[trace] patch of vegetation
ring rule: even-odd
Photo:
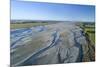
[[[46,23],[42,23],[36,22],[38,23],[11,23],[10,26],[11,29],[15,29],[24,28],[28,28],[36,26],[41,26],[49,24],[45,22]]]
[[[83,29],[84,33],[88,35],[88,37],[92,43],[93,44],[95,44],[95,23],[87,23],[83,22],[85,23],[79,23],[78,26],[79,26]]]
[[[95,23],[80,23],[79,25],[83,30],[85,34],[86,40],[88,44],[88,52],[87,52],[85,56],[84,54],[85,59],[82,60],[87,61],[90,60],[91,61],[95,61]],[[87,60],[87,59],[88,59],[88,60]]]
[[[88,25],[90,24],[84,26],[85,34],[86,32],[89,36],[89,38],[92,44],[95,44],[95,25],[94,24],[92,25]]]

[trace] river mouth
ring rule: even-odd
[[[22,65],[22,66],[26,65],[30,65],[47,64],[64,63],[65,63],[82,62],[85,55],[88,51],[88,43],[84,34],[85,33],[82,33],[83,30],[78,26],[72,23],[55,23],[57,24],[53,24],[42,26],[33,27],[29,28],[15,29],[11,30],[11,48],[10,46],[11,50],[11,65]],[[43,61],[45,62],[42,62]]]

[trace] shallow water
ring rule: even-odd
[[[81,29],[73,24],[62,23],[58,23],[58,24],[43,26],[40,26],[24,29],[11,30],[11,52],[20,54],[20,59],[17,60],[19,61],[16,61],[17,55],[14,59],[12,56],[12,60],[15,62],[11,64],[18,65],[26,65],[39,64],[43,64],[60,63],[66,63],[77,62],[81,62],[83,57],[83,51],[84,53],[82,46],[82,45],[86,44],[86,41],[83,34]],[[43,46],[38,48],[37,51],[34,52],[34,50],[32,53],[31,49],[35,49],[30,47],[29,46],[39,45],[33,41],[32,40],[35,40],[33,39],[37,34],[36,41],[36,42],[40,42],[42,44],[40,45],[47,44]],[[29,54],[27,58],[25,58],[21,56],[21,52],[26,52],[26,53],[22,55]],[[24,44],[28,42],[28,41],[32,41],[32,43],[31,45],[27,44],[28,46],[24,47],[24,46]],[[15,49],[21,46],[22,46],[23,46],[23,47],[21,47],[23,51],[19,52],[21,51],[15,50]],[[38,36],[41,37],[43,38],[38,38]],[[67,35],[65,36],[60,36],[62,35]],[[27,51],[30,51],[28,54]],[[13,56],[14,54],[11,55]],[[43,40],[43,44],[42,42]],[[29,49],[26,49],[27,48]],[[43,61],[45,62],[42,62]]]

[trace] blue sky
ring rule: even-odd
[[[21,20],[19,19],[32,20],[55,20],[70,21],[83,21],[94,22],[95,20],[95,6],[91,5],[92,6],[86,5],[80,5],[64,4],[59,4],[55,3],[57,4],[51,3],[44,3],[34,2],[30,2],[20,1],[12,0],[11,3],[11,19],[17,19]]]

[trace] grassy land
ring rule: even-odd
[[[85,32],[89,35],[90,40],[92,44],[95,44],[95,28],[85,28]]]
[[[87,35],[88,34],[90,40],[92,44],[95,44],[95,23],[93,24],[89,23],[91,24],[87,23],[89,24],[85,23],[81,23],[80,26],[84,31]]]
[[[84,29],[85,31],[89,36],[90,40],[92,43],[93,44],[95,44],[95,29],[94,25],[92,25],[88,26],[90,25],[84,27],[86,28]]]
[[[91,61],[95,61],[95,23],[89,23],[91,22],[87,23],[79,23],[78,26],[80,26],[83,30],[85,34],[85,35],[88,45],[87,47],[88,49],[87,53],[85,54],[83,60],[84,62]]]
[[[87,34],[89,39],[88,43],[89,45],[88,44],[89,51],[89,55],[87,56],[89,56],[91,61],[95,61],[95,23],[93,24],[84,24],[83,27],[84,25],[84,30],[86,34]],[[89,42],[90,42],[90,43],[89,44]]]
[[[34,26],[47,25],[49,23],[12,23],[14,24],[10,24],[10,28],[13,29],[25,28],[29,28]]]

